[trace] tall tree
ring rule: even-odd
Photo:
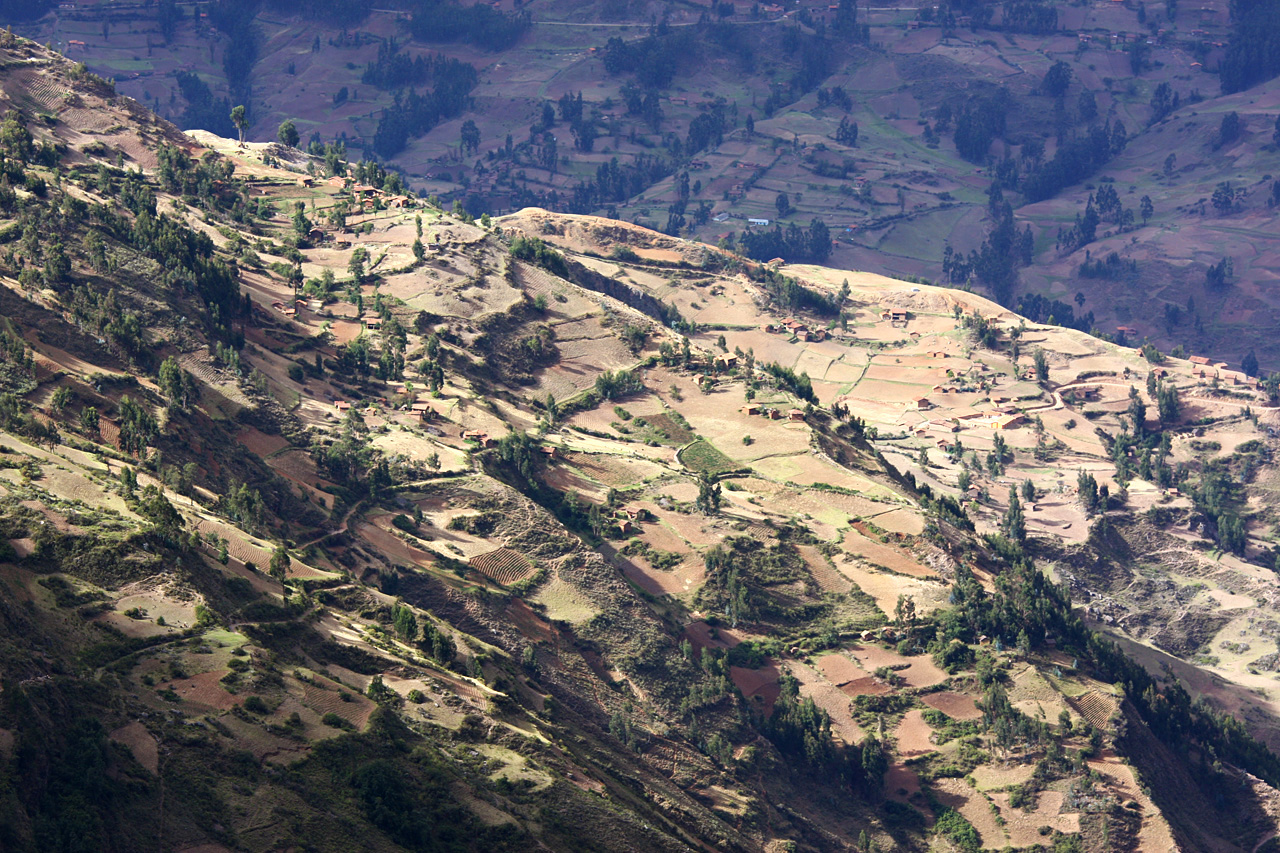
[[[237,105],[231,110],[230,119],[235,126],[239,135],[239,146],[244,148],[244,142],[245,132],[248,125],[246,107],[243,105]]]

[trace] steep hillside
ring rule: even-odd
[[[1266,663],[1271,624],[1255,613],[1273,594],[1269,391],[1229,372],[1027,321],[973,294],[823,267],[766,265],[628,224],[530,209],[491,221],[409,197],[380,165],[177,131],[43,47],[6,36],[0,85],[13,109],[0,128],[0,314],[0,839],[6,849],[343,850],[594,850],[1259,849],[1273,837],[1280,772]],[[97,139],[76,109],[112,117]],[[29,105],[47,88],[64,93],[39,111]]]

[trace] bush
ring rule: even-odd
[[[333,712],[328,712],[320,719],[323,724],[330,727],[340,729],[348,729],[352,725],[345,719]]]
[[[259,714],[266,714],[270,713],[270,708],[260,696],[254,695],[250,695],[243,701],[243,708],[248,711]]]

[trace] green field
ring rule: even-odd
[[[734,470],[738,467],[735,463],[707,441],[701,439],[682,449],[679,454],[680,461],[690,470],[715,476]]]

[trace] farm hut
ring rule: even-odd
[[[932,404],[927,397],[923,397],[913,398],[912,403],[917,410],[927,410],[932,408]]]
[[[775,420],[781,418],[781,413],[778,409],[774,408],[768,408],[765,413],[769,418]]]
[[[785,259],[781,257],[776,257],[767,261],[767,266],[777,269],[785,264]]]
[[[272,308],[278,311],[283,311],[285,308],[285,304],[281,301],[278,300],[271,303]]]
[[[552,445],[542,445],[540,448],[540,452],[549,459],[555,459],[559,458],[559,452],[558,448]]]
[[[433,411],[430,405],[426,403],[413,403],[411,409],[422,421],[430,420],[433,414]]]
[[[622,509],[622,511],[627,518],[634,521],[642,520],[647,512],[642,507],[632,506],[627,506]]]
[[[789,410],[788,415],[789,420],[794,421],[805,421],[805,414],[803,410],[794,408]]]
[[[770,224],[770,220],[763,218],[748,218],[748,224],[752,226],[766,227]]]
[[[630,535],[636,533],[638,529],[636,525],[630,520],[625,519],[620,521],[617,525],[620,533],[624,535]]]
[[[1003,414],[993,420],[992,423],[993,428],[1000,430],[1010,429],[1021,424],[1026,420],[1025,416],[1019,413],[1013,414]]]
[[[339,413],[345,413],[349,411],[352,405],[348,402],[339,400],[335,402],[335,407]]]
[[[763,331],[767,333],[774,333],[778,332],[780,327],[777,325],[772,323],[763,325]]]
[[[308,176],[304,176],[299,179],[299,185],[303,187],[309,188],[314,186],[314,179]]]
[[[944,359],[949,358],[949,353],[942,351],[935,350],[928,352],[928,356],[932,358]]]
[[[1218,362],[1211,365],[1217,370],[1224,370],[1228,367],[1228,363],[1224,362]]]
[[[1190,356],[1188,360],[1193,364],[1202,366],[1211,364],[1209,357],[1199,356]]]
[[[751,404],[743,408],[744,413],[748,415],[759,415],[763,408],[757,404]]]
[[[737,356],[733,354],[721,354],[714,357],[714,364],[717,369],[731,370],[737,367]]]
[[[889,319],[894,323],[900,322],[905,323],[908,321],[908,312],[904,310],[894,309],[889,312],[890,315]]]
[[[806,330],[802,330],[796,333],[797,339],[802,342],[809,342],[812,337],[811,333]]]
[[[827,336],[826,330],[818,329],[810,332],[809,339],[815,342],[821,342],[825,340]]]
[[[486,433],[482,431],[463,431],[462,438],[466,441],[473,441],[483,445],[484,442],[488,437]]]
[[[367,316],[362,318],[362,322],[367,329],[374,330],[381,330],[382,318],[375,316]]]

